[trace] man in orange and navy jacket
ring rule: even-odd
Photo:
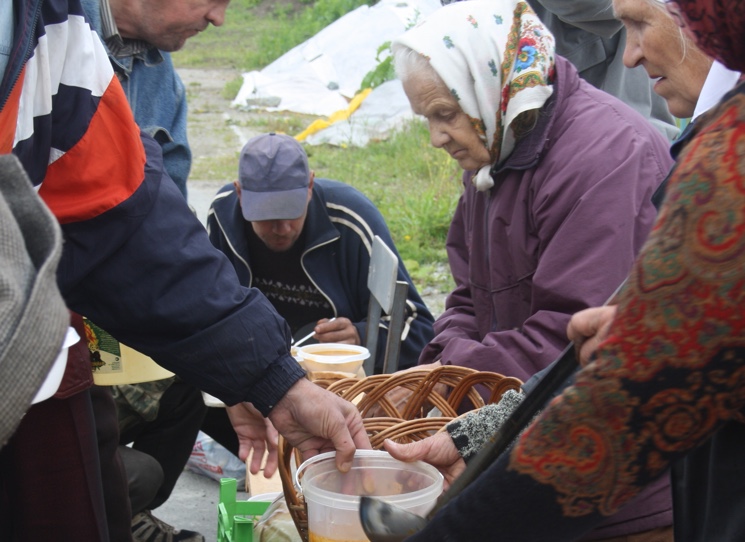
[[[0,153],[13,152],[21,161],[37,191],[61,224],[65,245],[58,272],[59,287],[70,309],[91,319],[122,342],[146,354],[184,379],[231,405],[238,419],[236,430],[246,443],[261,439],[261,429],[252,423],[244,402],[249,401],[309,454],[336,447],[340,466],[350,458],[355,446],[369,446],[356,410],[304,379],[304,373],[289,352],[289,327],[258,290],[241,287],[230,263],[209,241],[205,231],[163,169],[160,148],[153,139],[139,131],[102,44],[86,20],[78,0],[5,0],[0,15],[0,34],[13,37],[0,88]],[[51,524],[43,540],[88,540],[79,530],[64,534]],[[0,529],[23,519],[20,514],[2,513]],[[45,490],[56,498],[55,506],[67,499],[48,486]],[[29,512],[39,519],[38,509]]]

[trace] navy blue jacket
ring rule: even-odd
[[[381,214],[371,201],[353,187],[337,181],[316,178],[304,228],[306,244],[302,257],[302,265],[308,277],[327,299],[333,310],[333,317],[347,317],[355,324],[363,345],[366,339],[366,320],[370,296],[367,284],[372,242],[376,233],[398,255],[389,231]],[[244,233],[244,221],[234,187],[231,183],[220,190],[212,203],[208,214],[207,225],[210,239],[215,246],[225,253],[234,266],[243,285],[251,286],[253,279],[249,252]],[[414,366],[422,349],[433,336],[433,318],[415,288],[399,255],[398,280],[409,282],[406,310],[406,323],[402,338],[399,370]],[[387,335],[387,318],[381,319],[376,360],[376,372],[381,372]]]
[[[11,142],[29,177],[62,226],[64,245],[57,275],[59,287],[69,308],[88,317],[123,343],[152,357],[156,362],[228,404],[250,400],[265,416],[304,373],[289,353],[290,329],[261,292],[240,285],[230,263],[210,242],[205,231],[164,169],[160,144],[146,134],[141,134],[98,36],[89,27],[79,0],[15,0],[13,6],[17,22],[11,54],[0,87],[0,142]],[[49,64],[53,60],[70,69],[52,69]],[[36,75],[18,83],[23,73]],[[19,103],[34,105],[14,110]]]

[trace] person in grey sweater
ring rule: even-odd
[[[56,221],[37,195],[17,158],[12,155],[0,155],[0,273],[0,388],[0,450],[6,445],[25,415],[59,353],[70,318],[56,283],[56,269],[61,253],[61,233]]]

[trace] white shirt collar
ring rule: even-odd
[[[712,65],[703,86],[691,120],[695,120],[700,115],[718,103],[724,95],[734,87],[741,75],[739,72],[730,70],[719,62],[715,60]]]

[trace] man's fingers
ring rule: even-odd
[[[251,460],[250,469],[251,474],[257,474],[261,469],[261,465],[265,450],[263,442],[259,443],[255,443],[253,447],[253,452]]]
[[[320,320],[315,329],[316,334],[315,338],[320,342],[325,343],[331,342],[336,343],[354,344],[361,345],[358,331],[352,322],[346,318],[338,318],[333,320]]]
[[[278,464],[278,454],[276,450],[272,452],[270,451],[267,457],[266,462],[264,468],[264,478],[271,478],[277,470]]]
[[[336,431],[332,437],[333,445],[336,450],[336,464],[338,469],[342,472],[347,472],[350,470],[356,449],[352,436],[345,426],[341,431]]]
[[[354,455],[356,449],[371,449],[371,444],[360,415],[356,408],[350,403],[337,397],[343,417],[338,431],[334,431],[332,438],[334,447],[337,451],[336,459],[337,467],[341,472],[347,472],[351,466]]]

